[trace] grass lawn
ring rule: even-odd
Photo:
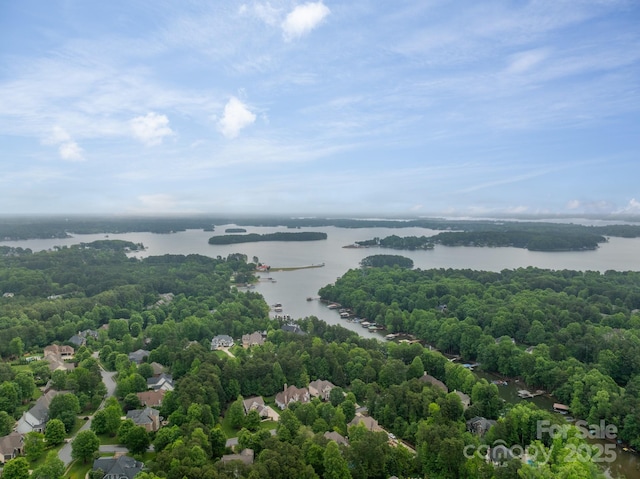
[[[225,352],[220,350],[216,350],[215,353],[219,358],[229,358],[229,357]]]
[[[118,441],[117,437],[113,437],[108,434],[100,434],[96,436],[99,438],[101,446],[102,445],[119,445],[119,441]]]
[[[92,467],[92,461],[87,461],[86,464],[81,461],[77,460],[72,462],[65,476],[70,479],[84,479],[87,473]]]
[[[238,437],[240,429],[236,429],[232,427],[226,417],[222,419],[221,427],[226,437],[229,438]],[[265,429],[267,430],[276,429],[278,423],[274,421],[262,421],[260,424],[260,429]]]

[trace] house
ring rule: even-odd
[[[307,388],[298,388],[295,386],[289,386],[288,388],[285,383],[283,391],[277,393],[275,397],[275,401],[279,408],[283,410],[292,402],[308,403],[310,399],[309,392]]]
[[[489,420],[483,417],[476,416],[466,422],[466,429],[470,432],[480,436],[484,436],[492,426],[496,425],[497,421],[493,420]]]
[[[163,399],[167,391],[164,389],[157,389],[159,390],[154,390],[142,392],[136,394],[140,401],[143,406],[154,407],[161,407]]]
[[[24,413],[18,422],[16,428],[17,432],[24,434],[32,431],[43,433],[45,429],[48,417],[49,406],[53,397],[64,392],[54,390],[50,390],[39,398],[35,403],[33,407]]]
[[[161,364],[155,361],[150,363],[151,368],[152,367],[154,376],[158,376],[165,372],[165,367]]]
[[[172,378],[171,374],[163,373],[158,376],[154,376],[147,379],[147,384],[148,388],[154,390],[158,390],[173,391],[174,387]]]
[[[139,365],[140,364],[149,356],[150,352],[145,350],[141,349],[136,350],[136,351],[129,353],[128,357],[130,361],[131,361]]]
[[[150,407],[145,407],[144,409],[130,410],[125,417],[132,420],[137,426],[142,426],[149,432],[156,432],[160,427],[160,418],[159,411]]]
[[[347,425],[350,427],[362,424],[366,427],[367,430],[375,432],[381,431],[383,430],[375,419],[369,416],[356,415],[352,421]]]
[[[242,336],[242,347],[247,348],[254,346],[259,346],[264,344],[265,340],[265,334],[261,332],[257,331],[250,334],[246,334]]]
[[[22,454],[24,445],[23,443],[24,437],[21,433],[14,431],[8,435],[0,438],[0,463],[4,464],[7,461],[13,459],[17,456]]]
[[[219,335],[214,337],[211,341],[211,350],[216,350],[223,347],[233,347],[234,343],[233,339],[227,335]]]
[[[325,401],[329,400],[330,391],[336,386],[329,381],[323,380],[318,379],[309,383],[309,393],[311,397],[318,397]]]
[[[45,359],[51,356],[57,356],[64,360],[65,359],[69,359],[73,357],[75,352],[74,348],[70,346],[66,345],[60,345],[54,344],[44,348],[44,355]]]
[[[337,432],[333,431],[328,431],[324,433],[324,437],[330,440],[334,441],[340,445],[348,446],[349,444],[348,440],[343,436]]]
[[[73,344],[77,347],[81,347],[86,345],[86,338],[79,335],[74,335],[67,341]]]
[[[448,393],[449,391],[447,386],[441,381],[430,375],[428,375],[425,371],[423,375],[418,379],[423,382],[431,384],[436,387],[442,390],[443,392]]]
[[[282,330],[286,332],[291,332],[300,335],[306,335],[306,332],[305,332],[301,329],[299,325],[295,324],[286,324],[281,327],[281,331]]]
[[[240,461],[247,465],[253,464],[254,460],[254,451],[251,449],[243,449],[240,454],[236,454],[224,455],[221,458],[222,463],[228,463],[234,461]]]
[[[144,463],[138,461],[131,457],[124,455],[117,457],[101,457],[95,460],[93,464],[93,471],[100,470],[104,472],[103,479],[133,479],[137,474],[141,472],[144,467]]]
[[[464,411],[465,410],[470,406],[471,402],[471,397],[466,394],[460,391],[455,390],[454,392],[458,395],[463,406]]]
[[[75,367],[75,363],[67,362],[58,356],[51,355],[46,358],[49,364],[49,370],[52,372],[58,370],[67,371],[72,371]]]
[[[265,404],[263,398],[260,396],[255,396],[243,400],[243,403],[245,414],[247,414],[252,410],[256,410],[259,414],[261,418],[268,419],[275,421],[279,421],[279,415],[269,406]]]

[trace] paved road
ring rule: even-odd
[[[116,386],[115,379],[114,381],[115,372],[108,372],[101,368],[102,379],[106,387],[107,391],[105,398],[100,405],[97,410],[103,409],[106,399],[114,394]],[[75,435],[69,439],[60,450],[58,456],[61,459],[67,468],[72,461],[71,452],[71,443],[75,437]],[[91,417],[88,418],[78,432],[89,429],[91,425]],[[94,357],[97,357],[97,353],[94,353]]]

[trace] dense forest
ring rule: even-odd
[[[467,270],[412,270],[386,267],[378,269],[350,270],[334,284],[325,287],[319,292],[323,298],[353,309],[355,314],[385,325],[389,332],[408,332],[448,354],[459,355],[466,360],[479,362],[483,369],[509,377],[520,377],[528,384],[551,392],[562,402],[570,405],[574,414],[593,423],[603,420],[618,426],[621,438],[640,448],[640,290],[640,273],[609,271],[603,274],[596,272],[556,271],[526,268],[497,273]]]
[[[322,232],[275,232],[277,233],[261,234],[252,233],[250,234],[240,234],[216,236],[209,238],[209,244],[221,245],[228,244],[234,244],[252,242],[277,241],[314,241],[327,239],[327,234]]]
[[[448,232],[481,233],[475,236],[452,237],[444,235],[442,241],[461,241],[467,244],[488,245],[532,244],[530,249],[585,249],[605,240],[606,236],[624,237],[631,238],[640,236],[640,224],[616,224],[600,226],[586,226],[578,224],[537,221],[461,220],[434,218],[373,219],[308,217],[304,218],[262,216],[256,217],[201,216],[187,217],[97,217],[5,217],[0,217],[0,239],[15,240],[34,238],[65,238],[72,234],[84,234],[140,232],[169,233],[193,229],[213,231],[216,225],[260,226],[297,228],[334,226],[344,228],[370,228],[374,227],[395,228],[419,227]],[[545,237],[557,238],[551,246],[542,241]]]
[[[497,478],[603,477],[594,462],[579,460],[570,453],[585,443],[562,419],[527,403],[505,410],[496,386],[478,378],[471,371],[418,344],[397,344],[365,339],[312,317],[298,321],[303,335],[282,331],[282,322],[269,318],[269,308],[260,295],[233,287],[234,282],[251,274],[256,266],[237,253],[226,258],[172,255],[136,259],[125,256],[126,245],[110,242],[29,254],[0,256],[0,291],[13,293],[1,298],[0,426],[5,434],[35,396],[33,388],[50,380],[53,388],[65,391],[52,407],[48,438],[30,435],[27,455],[7,462],[4,472],[32,468],[36,477],[62,477],[44,470],[56,457],[43,459],[44,448],[63,443],[73,425],[74,416],[92,413],[105,392],[98,379],[100,366],[116,372],[116,392],[94,416],[90,429],[72,440],[79,468],[101,442],[122,444],[147,465],[137,479],[264,478],[364,478],[416,477],[484,479]],[[555,274],[528,270],[504,273],[424,272],[385,267],[350,272],[321,294],[349,304],[386,323],[390,330],[415,330],[423,339],[440,330],[452,331],[439,348],[479,358],[484,346],[494,348],[498,368],[524,368],[523,357],[492,338],[511,328],[511,314],[526,317],[530,309],[541,326],[526,329],[538,345],[530,357],[541,370],[570,379],[574,394],[588,395],[603,384],[609,403],[600,394],[593,407],[593,417],[628,404],[634,379],[635,370],[602,355],[605,348],[585,352],[574,338],[576,316],[570,307],[572,284],[590,315],[579,322],[613,330],[628,331],[632,341],[634,317],[628,312],[639,300],[623,275],[585,275],[581,284],[578,273]],[[319,378],[335,384],[329,399],[290,404],[276,423],[261,423],[254,413],[244,415],[240,399],[261,394],[270,405],[286,384],[303,387]],[[167,423],[151,434],[121,416],[140,405],[136,393],[146,391],[153,364],[162,365],[174,380],[175,390],[167,392],[159,412]],[[64,344],[79,331],[96,330],[76,352],[74,371],[51,371],[45,361],[26,362],[26,356],[41,354],[43,347],[54,342]],[[493,463],[480,454],[465,453],[499,441],[545,452],[536,458],[505,457]],[[266,343],[247,349],[234,345],[230,355],[210,349],[211,337],[224,333],[236,338],[255,331],[266,331]],[[238,437],[235,453],[250,447],[256,456],[252,464],[219,460],[233,450],[225,445],[228,437]],[[575,378],[594,354],[608,367],[624,366],[614,379],[599,366],[580,378],[585,386],[579,389]],[[466,421],[478,415],[497,423],[485,436],[470,432]],[[530,293],[538,282],[544,295],[558,295],[556,316]],[[362,405],[380,425],[377,429],[351,423]],[[425,372],[472,399],[466,410],[458,394],[424,381]],[[554,422],[564,434],[539,436],[535,433],[538,420]],[[540,340],[556,327],[566,340],[545,347]],[[150,354],[140,365],[131,361],[128,354],[142,348]],[[619,336],[595,330],[594,340],[605,338],[613,346]],[[340,444],[324,435],[329,432],[349,438]],[[443,301],[451,308],[446,314],[434,310]],[[470,341],[467,334],[477,334],[480,327],[481,340]],[[522,306],[501,310],[514,302]],[[518,328],[526,321],[517,316]],[[355,291],[356,275],[362,280]]]
[[[593,250],[597,248],[599,244],[607,241],[605,237],[587,232],[561,231],[546,232],[511,229],[503,231],[486,231],[442,232],[430,237],[424,236],[419,237],[413,236],[402,237],[395,235],[391,235],[382,239],[378,238],[355,242],[361,246],[379,246],[383,248],[402,250],[410,250],[431,249],[437,244],[448,246],[503,247],[525,248],[531,251],[574,251]]]

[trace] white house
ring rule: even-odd
[[[233,339],[227,335],[219,335],[214,337],[211,341],[211,350],[215,350],[224,347],[233,347],[234,343]]]

